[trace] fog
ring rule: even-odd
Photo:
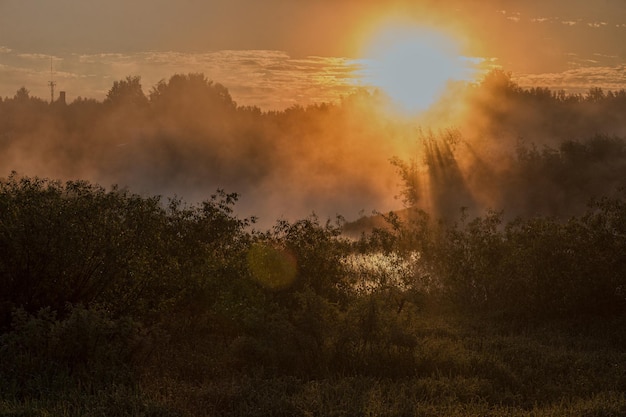
[[[458,218],[462,211],[467,215],[482,215],[488,210],[503,211],[505,218],[536,216],[542,215],[562,217],[581,214],[592,200],[615,195],[626,185],[626,92],[591,88],[586,94],[568,94],[563,91],[551,91],[546,88],[523,89],[511,80],[511,75],[501,71],[492,71],[481,82],[457,91],[456,97],[463,105],[454,110],[448,97],[434,113],[442,126],[453,126],[443,130],[426,130],[417,135],[413,156],[395,161],[406,186],[402,193],[408,205],[417,206],[441,218]]]
[[[399,206],[394,197],[398,179],[388,160],[412,140],[395,133],[391,121],[374,113],[373,95],[364,93],[346,97],[341,104],[291,108],[276,112],[263,112],[258,108],[237,106],[226,88],[205,78],[202,74],[175,75],[152,87],[145,95],[139,77],[129,77],[114,84],[103,102],[81,99],[65,105],[57,102],[51,105],[29,96],[25,90],[2,103],[0,167],[4,176],[15,170],[18,174],[59,179],[84,179],[106,186],[117,184],[137,193],[181,198],[191,204],[207,198],[219,188],[241,195],[236,211],[242,216],[257,216],[264,226],[278,219],[294,220],[315,213],[323,218],[333,218],[338,214],[355,219],[361,211],[390,210]]]
[[[541,89],[526,90],[518,87],[507,73],[495,70],[478,83],[453,85],[436,106],[420,116],[394,115],[382,93],[362,91],[343,98],[342,102],[270,111],[236,105],[226,88],[200,74],[178,74],[145,89],[138,76],[114,82],[105,100],[78,99],[70,103],[48,103],[30,95],[25,87],[0,102],[0,175],[17,174],[65,180],[84,179],[107,187],[116,184],[144,195],[176,196],[191,204],[205,200],[219,188],[241,195],[235,211],[242,217],[256,216],[263,228],[279,219],[294,220],[315,213],[323,219],[341,215],[350,220],[378,211],[398,210],[407,205],[420,207],[437,217],[454,218],[463,210],[478,215],[490,209],[504,210],[507,215],[568,215],[580,212],[591,198],[614,193],[626,179],[626,147],[623,139],[626,114],[626,93],[592,89],[587,95],[572,95]]]

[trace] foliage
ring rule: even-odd
[[[438,294],[456,309],[523,319],[544,320],[556,317],[586,316],[590,315],[611,316],[626,314],[626,300],[624,293],[626,266],[621,255],[626,248],[625,234],[623,230],[626,213],[625,198],[602,198],[591,204],[584,215],[565,220],[552,217],[520,218],[504,223],[502,213],[493,212],[472,220],[462,217],[460,222],[401,222],[391,235],[397,248],[410,248],[420,254],[419,265],[414,279],[418,282],[430,281],[431,296]]]
[[[105,103],[117,106],[145,106],[149,103],[143,92],[141,84],[141,76],[128,76],[123,80],[115,81],[112,87],[108,92],[105,101]]]
[[[0,410],[10,413],[59,413],[65,406],[68,415],[88,415],[97,411],[120,415],[264,415],[271,411],[292,415],[331,413],[341,407],[348,414],[404,415],[449,413],[455,415],[555,415],[602,412],[618,414],[624,409],[624,398],[616,394],[626,387],[622,363],[624,296],[624,247],[626,204],[623,199],[607,198],[596,201],[585,214],[565,221],[553,218],[518,219],[507,223],[499,212],[455,223],[433,222],[426,213],[413,210],[384,216],[389,225],[357,240],[341,238],[342,221],[322,223],[314,216],[291,223],[282,220],[266,232],[251,230],[251,220],[236,218],[232,207],[238,196],[219,191],[200,205],[190,207],[180,200],[138,196],[117,188],[109,190],[84,182],[61,182],[12,175],[0,184],[3,305],[9,317],[0,340]],[[255,274],[255,261],[274,271],[296,274],[283,286],[265,285]],[[506,317],[509,321],[482,321],[485,316]],[[604,316],[604,326],[598,327],[596,315]],[[463,312],[466,318],[459,320],[453,311]]]
[[[214,111],[220,108],[234,110],[236,106],[229,92],[222,84],[216,83],[207,79],[204,74],[191,73],[193,74],[176,74],[170,77],[169,81],[162,80],[153,87],[149,94],[150,102],[158,107],[163,106],[160,110],[165,114],[174,115],[182,114],[191,115],[199,108],[212,108]],[[174,112],[173,109],[184,110],[181,112]]]
[[[0,337],[0,389],[5,395],[20,398],[44,398],[48,395],[57,395],[66,390],[78,389],[90,393],[114,384],[128,384],[132,379],[132,370],[143,358],[149,348],[150,338],[138,323],[129,318],[113,319],[104,311],[79,307],[70,307],[66,317],[60,320],[50,308],[43,309],[33,316],[21,309],[15,310],[10,331]],[[46,391],[41,391],[44,386]]]
[[[624,139],[603,134],[538,146],[521,142],[497,178],[489,169],[462,176],[459,150],[470,146],[457,130],[439,134],[419,133],[424,152],[408,162],[394,158],[407,210],[378,216],[375,229],[355,240],[344,237],[345,221],[324,222],[314,215],[295,221],[280,220],[267,231],[256,230],[255,218],[240,219],[234,209],[239,195],[219,190],[198,204],[188,205],[181,199],[139,195],[118,187],[107,189],[86,181],[59,181],[13,174],[0,181],[0,415],[142,415],[146,416],[363,415],[491,415],[496,416],[623,415],[626,410],[624,356],[626,304],[626,198],[613,190],[622,184],[626,157]],[[45,120],[66,125],[75,137],[92,137],[93,155],[108,155],[112,171],[148,160],[132,157],[157,150],[168,153],[173,168],[199,150],[242,140],[247,147],[227,160],[197,159],[198,170],[217,162],[224,171],[241,169],[233,162],[246,151],[270,165],[286,142],[268,140],[280,128],[300,137],[310,125],[320,128],[331,119],[345,121],[369,96],[351,98],[340,106],[295,107],[279,113],[238,107],[225,88],[198,73],[161,80],[146,98],[136,76],[115,83],[104,103],[80,99],[66,107],[49,106],[20,89],[14,98],[0,101],[0,142],[9,150],[19,140],[35,140]],[[623,93],[593,90],[584,96],[569,96],[544,89],[522,90],[505,73],[494,72],[475,90],[474,104],[482,104],[493,129],[521,124],[523,118],[510,109],[547,109],[570,120],[586,112],[610,110],[611,122],[619,124]],[[478,211],[467,183],[471,180],[487,185],[497,183],[504,211]],[[127,156],[109,142],[130,139],[138,153]],[[57,144],[69,161],[76,149],[53,137],[47,144]],[[266,175],[263,166],[249,169],[244,178]],[[523,207],[532,216],[514,217],[512,207]],[[433,213],[419,209],[427,197],[432,198]],[[439,182],[437,191],[424,186],[423,178]],[[102,129],[103,116],[116,122]],[[583,210],[579,208],[592,196],[597,198]],[[170,146],[185,137],[184,146]]]
[[[143,198],[116,187],[107,192],[101,187],[80,181],[59,182],[13,175],[0,183],[0,246],[4,255],[0,258],[1,286],[0,300],[6,324],[9,311],[20,307],[33,314],[45,307],[62,313],[67,303],[99,306],[116,315],[134,314],[145,319],[151,314],[179,306],[192,291],[208,291],[203,280],[215,279],[234,257],[246,221],[231,217],[230,206],[237,197],[220,192],[198,207],[185,208],[173,200],[166,209],[157,198]]]

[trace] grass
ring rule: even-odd
[[[198,346],[193,355],[174,350],[154,356],[154,362],[146,364],[139,372],[136,385],[111,385],[99,390],[89,390],[76,384],[65,384],[62,391],[42,391],[42,395],[20,398],[15,395],[0,395],[0,416],[228,416],[232,417],[277,416],[529,416],[626,416],[626,351],[622,348],[625,330],[620,320],[561,321],[538,325],[513,326],[477,319],[460,319],[451,315],[422,314],[415,322],[413,330],[419,341],[409,377],[385,378],[369,375],[330,373],[325,377],[311,378],[269,373],[260,368],[232,370],[216,361],[210,350]]]

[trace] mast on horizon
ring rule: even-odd
[[[51,56],[50,61],[50,69],[51,75],[50,80],[48,83],[48,84],[50,87],[51,95],[51,99],[50,104],[54,103],[54,89],[56,85],[56,83],[54,80],[53,75],[53,61]]]

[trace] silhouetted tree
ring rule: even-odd
[[[171,77],[168,82],[162,80],[154,86],[149,95],[151,104],[159,120],[168,120],[177,123],[179,128],[193,129],[196,135],[200,132],[206,132],[223,124],[228,124],[228,120],[232,118],[236,110],[236,105],[227,89],[222,85],[209,80],[201,73],[177,74]]]
[[[521,90],[518,84],[512,81],[512,73],[501,70],[492,70],[484,77],[481,83],[481,88],[500,95],[512,95],[520,92]]]
[[[606,96],[602,88],[597,87],[594,87],[590,88],[585,97],[586,100],[590,102],[599,102],[606,98]]]
[[[20,87],[22,88],[18,89],[14,97],[15,100],[24,101],[29,100],[30,96],[30,91],[24,87]]]
[[[234,108],[236,105],[227,89],[221,84],[208,80],[204,74],[200,73],[191,73],[189,74],[176,74],[171,77],[167,83],[164,79],[160,81],[152,89],[149,95],[151,102],[158,104],[175,101],[179,104],[181,103],[192,104],[199,107],[209,104],[217,104],[229,107]]]
[[[115,81],[112,87],[109,91],[105,100],[105,103],[116,105],[126,105],[143,106],[147,105],[148,100],[144,93],[143,93],[140,76],[128,76],[125,80]]]

